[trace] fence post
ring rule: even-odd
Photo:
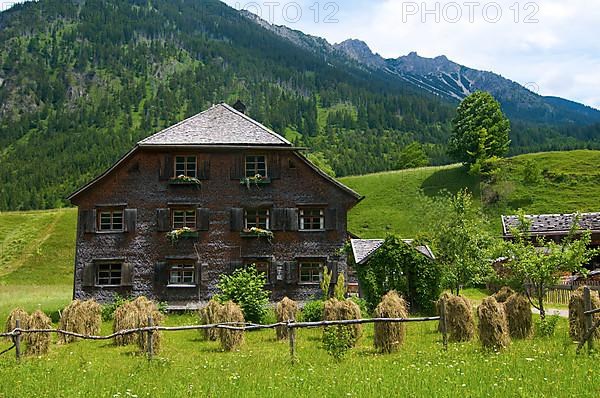
[[[590,288],[585,285],[583,294],[584,304],[584,312],[592,310],[592,306]],[[585,316],[585,330],[586,332],[592,328],[593,320],[593,316],[594,315],[590,314]],[[593,340],[594,340],[591,336],[588,340],[588,351],[593,351]]]
[[[148,360],[152,360],[154,352],[153,351],[153,331],[151,328],[147,333],[147,348]],[[153,320],[152,316],[148,316],[148,325],[149,327],[153,327]]]
[[[291,363],[293,364],[297,361],[296,354],[296,328],[295,328],[290,325],[294,322],[292,320],[288,320],[287,325],[288,336],[289,340],[290,354]]]
[[[443,341],[444,350],[447,350],[448,346],[447,328],[446,309],[446,301],[447,300],[443,299],[440,302],[440,322]]]
[[[21,344],[20,346],[21,340],[21,334],[19,330],[14,338],[15,352],[17,361],[21,360],[20,359],[21,353]],[[15,320],[15,325],[16,329],[20,329],[21,323],[19,319]]]

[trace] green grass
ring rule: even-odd
[[[163,335],[162,351],[151,363],[137,353],[134,347],[115,347],[107,342],[78,342],[68,345],[52,345],[50,354],[40,358],[27,358],[17,365],[13,354],[0,356],[0,397],[34,396],[38,397],[157,396],[173,397],[218,396],[268,397],[287,396],[320,396],[342,397],[353,396],[516,397],[595,397],[598,393],[598,355],[575,355],[575,346],[564,337],[517,341],[504,353],[483,352],[476,342],[450,345],[448,352],[443,351],[435,322],[408,325],[407,342],[397,354],[379,355],[372,349],[372,327],[368,327],[357,348],[353,349],[341,363],[336,363],[321,346],[319,330],[299,330],[297,346],[299,362],[295,365],[289,364],[288,343],[275,341],[273,331],[246,333],[247,341],[240,351],[231,353],[220,352],[218,343],[202,341],[196,331],[176,332]],[[166,323],[171,325],[194,323],[196,318],[189,316],[171,316]],[[566,322],[561,320],[556,336],[566,336]],[[102,331],[108,332],[111,325],[105,324]],[[8,345],[0,341],[0,350]]]
[[[342,178],[341,181],[366,197],[349,215],[349,230],[364,238],[382,238],[389,232],[406,238],[428,233],[431,226],[426,205],[420,199],[420,192],[430,197],[437,196],[443,189],[454,193],[465,186],[473,193],[478,205],[483,207],[491,222],[490,229],[496,236],[501,234],[500,214],[514,214],[520,208],[532,214],[600,211],[600,151],[583,151],[555,152],[523,155],[504,160],[500,165],[504,176],[502,201],[492,205],[482,204],[479,179],[468,174],[464,168],[458,165],[439,167],[432,167]],[[537,168],[539,178],[533,182],[525,178],[525,171],[532,163]]]

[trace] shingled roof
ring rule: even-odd
[[[384,241],[383,239],[351,239],[351,243],[354,259],[357,264],[361,265],[365,264],[372,255],[383,245]],[[425,245],[420,245],[415,247],[416,250],[432,260],[435,260],[435,256],[429,247]],[[407,244],[412,245],[414,241],[410,239],[405,239],[402,241]]]
[[[283,137],[225,103],[221,103],[161,131],[139,142],[140,146],[189,145],[209,145],[292,146],[290,142]]]
[[[544,215],[526,215],[525,218],[531,222],[530,233],[533,235],[564,235],[568,234],[575,220],[576,214],[548,214]],[[595,232],[600,232],[600,213],[580,213],[578,225],[580,229]],[[503,232],[504,236],[511,236],[510,228],[518,228],[520,224],[518,216],[502,216]]]

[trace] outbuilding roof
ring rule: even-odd
[[[526,215],[525,218],[531,223],[530,232],[533,235],[565,235],[569,233],[578,214],[555,214],[533,215]],[[579,218],[578,225],[581,230],[589,230],[593,232],[600,231],[600,213],[580,213]],[[520,224],[519,217],[512,215],[510,216],[502,216],[503,232],[504,236],[511,236],[510,228],[518,228]]]
[[[220,103],[206,110],[180,122],[142,140],[138,144],[142,146],[185,145],[229,145],[292,146],[292,143],[263,125],[224,103]]]
[[[372,255],[383,245],[384,241],[383,239],[351,239],[351,243],[354,259],[357,264],[361,265],[365,264]],[[435,256],[431,250],[427,245],[419,245],[414,248],[419,252],[432,260],[435,260]],[[403,239],[403,242],[409,245],[413,245],[414,240],[408,239]]]

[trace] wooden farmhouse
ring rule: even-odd
[[[70,201],[78,207],[74,292],[74,298],[94,298],[106,302],[116,294],[123,296],[146,295],[174,306],[207,301],[216,291],[219,277],[241,267],[253,266],[266,275],[273,301],[286,296],[298,300],[307,299],[320,291],[319,284],[325,266],[333,271],[335,283],[337,274],[347,274],[347,260],[340,250],[347,239],[347,213],[363,197],[315,167],[287,140],[241,112],[225,104],[219,104],[143,140],[109,169],[70,196]]]

